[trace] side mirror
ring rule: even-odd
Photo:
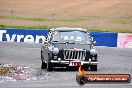
[[[96,41],[94,41],[93,43],[95,46],[96,42]]]
[[[47,39],[45,42],[44,40],[44,44],[47,44],[48,43]]]
[[[93,37],[91,37],[91,41],[93,41]]]
[[[43,46],[44,48],[44,46],[47,47],[48,47],[48,41],[46,41],[48,40],[44,41]]]

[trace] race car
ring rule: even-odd
[[[95,45],[96,41],[93,41],[93,37],[90,36],[90,32],[89,32],[85,29],[79,28],[75,28],[64,27],[60,28],[54,28],[50,29],[46,37],[46,39],[44,43],[42,44],[41,51],[41,62],[42,60],[41,68],[43,69],[47,69],[47,71],[51,71],[56,67],[72,67],[70,68],[79,67],[81,65],[82,67],[88,69],[89,67],[91,71],[97,71],[97,66],[98,62],[97,55],[97,50],[96,52]]]

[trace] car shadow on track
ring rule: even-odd
[[[73,67],[75,68],[54,68],[53,71],[58,72],[62,72],[69,71],[67,72],[71,71],[75,71],[74,72],[78,71],[78,67]],[[83,69],[86,71],[91,71],[87,68]],[[43,69],[43,71],[48,71],[45,69]],[[51,70],[50,72],[52,72]]]

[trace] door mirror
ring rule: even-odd
[[[48,41],[46,41],[48,40],[44,41],[43,46],[44,48],[44,46],[47,47],[48,47]]]
[[[93,37],[91,37],[91,41],[93,41]]]
[[[95,46],[96,42],[96,41],[94,41],[93,43]]]

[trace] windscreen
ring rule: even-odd
[[[89,36],[87,32],[75,31],[55,31],[52,37],[52,42],[56,42],[65,43],[90,43],[90,41]]]

